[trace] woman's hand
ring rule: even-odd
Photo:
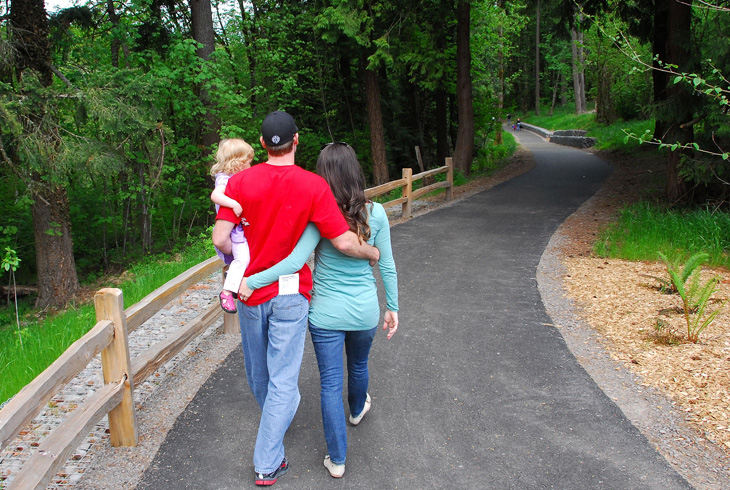
[[[244,277],[239,288],[238,292],[239,296],[243,301],[247,301],[253,293],[254,291],[247,286],[246,278]]]
[[[387,310],[384,316],[383,330],[388,330],[387,339],[391,339],[396,332],[398,328],[399,322],[398,317],[398,313]]]

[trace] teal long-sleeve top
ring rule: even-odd
[[[339,330],[365,330],[377,326],[380,314],[375,277],[367,259],[349,257],[340,252],[326,239],[322,239],[315,225],[309,223],[291,254],[279,263],[246,279],[248,286],[254,290],[278,280],[279,276],[293,273],[299,270],[314,250],[315,254],[315,268],[313,274],[313,290],[309,316],[310,322],[320,328]],[[389,311],[398,312],[397,274],[391,246],[389,222],[385,210],[381,204],[373,203],[369,207],[368,223],[371,229],[371,235],[368,243],[378,248],[380,252],[379,268],[386,295],[386,306]]]

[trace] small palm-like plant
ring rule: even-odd
[[[682,299],[684,319],[687,325],[687,340],[694,343],[698,342],[700,333],[713,322],[728,300],[726,300],[715,310],[705,315],[712,294],[717,290],[717,286],[720,280],[720,276],[715,276],[702,283],[700,276],[700,266],[707,260],[708,255],[704,253],[698,253],[688,259],[681,271],[678,271],[678,266],[670,262],[665,255],[660,252],[659,256],[666,266],[672,285]]]
[[[15,282],[15,273],[21,261],[17,256],[17,252],[13,249],[6,247],[6,252],[0,263],[0,267],[5,271],[10,273],[10,277],[12,288],[12,293],[14,297],[16,318],[16,322],[18,330],[18,340],[19,338],[21,348],[23,348],[22,338],[19,320],[18,311],[17,288]],[[11,291],[9,287],[9,295]]]

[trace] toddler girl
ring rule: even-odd
[[[254,150],[248,143],[241,139],[225,139],[220,142],[216,156],[216,162],[212,167],[210,173],[215,179],[215,187],[211,195],[211,199],[216,205],[216,211],[221,206],[228,207],[232,209],[236,215],[240,217],[242,213],[242,206],[238,202],[224,194],[228,180],[234,174],[250,167],[254,154]],[[230,264],[223,289],[219,296],[220,303],[223,310],[229,313],[236,313],[236,307],[235,300],[243,277],[250,260],[250,252],[243,230],[243,226],[240,222],[231,232],[232,250],[233,260]]]

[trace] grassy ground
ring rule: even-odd
[[[513,135],[508,132],[503,132],[503,144],[499,145],[489,144],[482,147],[477,150],[476,155],[472,164],[471,173],[468,177],[457,170],[454,171],[454,186],[457,187],[465,185],[475,180],[492,174],[509,163],[509,159],[515,152],[517,148],[517,143]],[[385,203],[402,197],[402,188],[397,188],[390,192],[373,198],[374,202]],[[432,177],[429,183],[445,181],[446,176],[445,172]],[[413,191],[417,190],[424,186],[424,181],[420,179],[413,182]],[[445,189],[439,189],[422,196],[424,197],[433,196],[445,192]]]
[[[730,268],[730,213],[704,208],[674,209],[654,203],[641,202],[623,209],[616,223],[604,229],[594,247],[597,254],[604,257],[615,257],[629,260],[656,261],[660,251],[673,262],[684,262],[693,254],[701,252],[708,253],[708,266]]]

